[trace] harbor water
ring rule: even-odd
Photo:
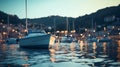
[[[27,49],[21,48],[20,49],[19,44],[0,44],[0,67],[120,67],[120,40],[116,40],[118,41],[106,42],[93,42],[89,43],[85,42],[75,43],[77,42],[67,43],[56,43],[49,49]]]

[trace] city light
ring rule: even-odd
[[[56,31],[56,33],[59,33],[61,31]]]
[[[96,32],[94,29],[93,32]]]
[[[73,30],[72,29],[71,33],[75,33],[77,31]]]
[[[67,32],[69,31],[65,31],[65,34],[69,33]]]
[[[88,34],[89,38],[91,35],[92,34]]]
[[[116,27],[112,26],[113,29]]]
[[[83,34],[80,34],[81,37]]]
[[[12,33],[13,32],[16,30],[12,29]]]
[[[25,32],[29,31],[25,29],[24,32]]]
[[[14,31],[17,33],[19,31]]]
[[[105,26],[104,29],[105,32],[107,30]]]
[[[85,30],[86,31],[87,31],[86,27]]]
[[[8,33],[4,32],[3,31],[3,35],[6,35]]]
[[[2,27],[5,28],[5,26]]]
[[[120,30],[120,28],[117,29]]]
[[[61,31],[61,33],[64,33],[64,31]]]

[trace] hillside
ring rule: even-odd
[[[67,17],[55,16],[48,16],[50,17],[45,17],[32,19],[28,19],[28,22],[31,23],[36,23],[44,25],[50,27],[48,26],[53,27],[54,27],[54,23],[56,25],[56,29],[59,30],[66,30],[66,25],[67,19],[66,21]],[[74,18],[70,17],[68,17],[69,27],[71,27],[71,25],[74,20]],[[23,22],[25,22],[25,19],[23,19]]]
[[[69,26],[70,24],[69,28],[72,29],[72,25],[74,21],[75,25],[75,28],[78,32],[79,30],[79,28],[91,28],[92,26],[92,22],[94,27],[92,28],[95,28],[95,24],[97,27],[98,25],[103,27],[104,26],[110,25],[118,19],[116,18],[120,18],[120,5],[117,6],[108,7],[101,9],[100,9],[97,11],[91,14],[87,15],[87,14],[83,16],[80,16],[76,18],[69,18]],[[56,16],[50,16],[48,17],[37,18],[33,19],[29,19],[29,22],[41,23],[48,26],[53,26],[54,22],[54,19],[57,20],[55,21],[57,26],[56,25],[58,31],[59,30],[65,30],[66,28],[66,17]],[[107,22],[106,19],[109,19]]]
[[[91,14],[87,15],[87,14],[83,16],[80,16],[76,18],[68,17],[69,26],[69,30],[71,30],[73,26],[73,21],[75,25],[75,29],[77,30],[78,33],[80,27],[81,28],[91,28],[93,24],[94,28],[95,28],[95,24],[97,26],[103,26],[101,27],[113,24],[119,17],[120,19],[120,5],[117,6],[108,7],[101,9],[100,9],[97,11]],[[39,18],[28,19],[29,24],[30,23],[34,23],[41,24],[45,26],[49,27],[49,26],[53,28],[54,26],[54,21],[56,25],[56,29],[59,30],[66,30],[66,17],[58,16],[53,16],[55,15],[51,16]],[[8,15],[10,17],[9,20],[10,18],[10,23],[15,24],[21,23],[25,23],[25,19],[19,19],[16,15],[12,15],[4,13],[5,12],[0,11],[0,22],[5,23],[7,23],[7,19]]]
[[[76,18],[75,24],[77,32],[79,27],[82,28],[91,28],[92,26],[92,22],[94,27],[96,26],[94,25],[99,26],[97,25],[105,26],[113,24],[119,17],[120,19],[120,5],[118,6],[109,7],[102,9],[101,9],[96,12],[89,15],[79,16],[81,17]],[[106,19],[109,19],[107,22]]]
[[[22,22],[21,19],[18,18],[17,15],[13,15],[7,14],[1,11],[0,12],[0,22],[7,24],[8,22],[8,18],[9,16],[9,20],[10,24],[17,24],[21,22]]]

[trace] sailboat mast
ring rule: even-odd
[[[68,18],[66,16],[66,29],[68,33]]]
[[[28,26],[27,19],[27,0],[25,0],[25,10],[26,20],[25,24],[26,22],[26,29],[28,32],[27,24]]]
[[[9,28],[9,14],[7,18],[8,26]]]
[[[92,17],[92,32],[93,30],[93,15]]]
[[[73,22],[73,30],[75,30],[74,27],[74,19]]]
[[[54,19],[54,35],[56,31],[56,26],[55,17]]]
[[[10,27],[9,20],[9,14],[7,18],[8,26],[7,32],[8,34],[8,39],[9,37],[9,31]]]

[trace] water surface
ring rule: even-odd
[[[11,45],[5,44],[0,44],[0,67],[68,67],[66,66],[73,67],[119,67],[120,65],[120,40],[111,42],[107,42],[95,43],[97,42],[88,43],[84,42],[78,43],[72,42],[74,43],[55,43],[53,47],[49,49],[44,50],[38,49],[26,49],[20,48],[18,44],[9,44]]]

